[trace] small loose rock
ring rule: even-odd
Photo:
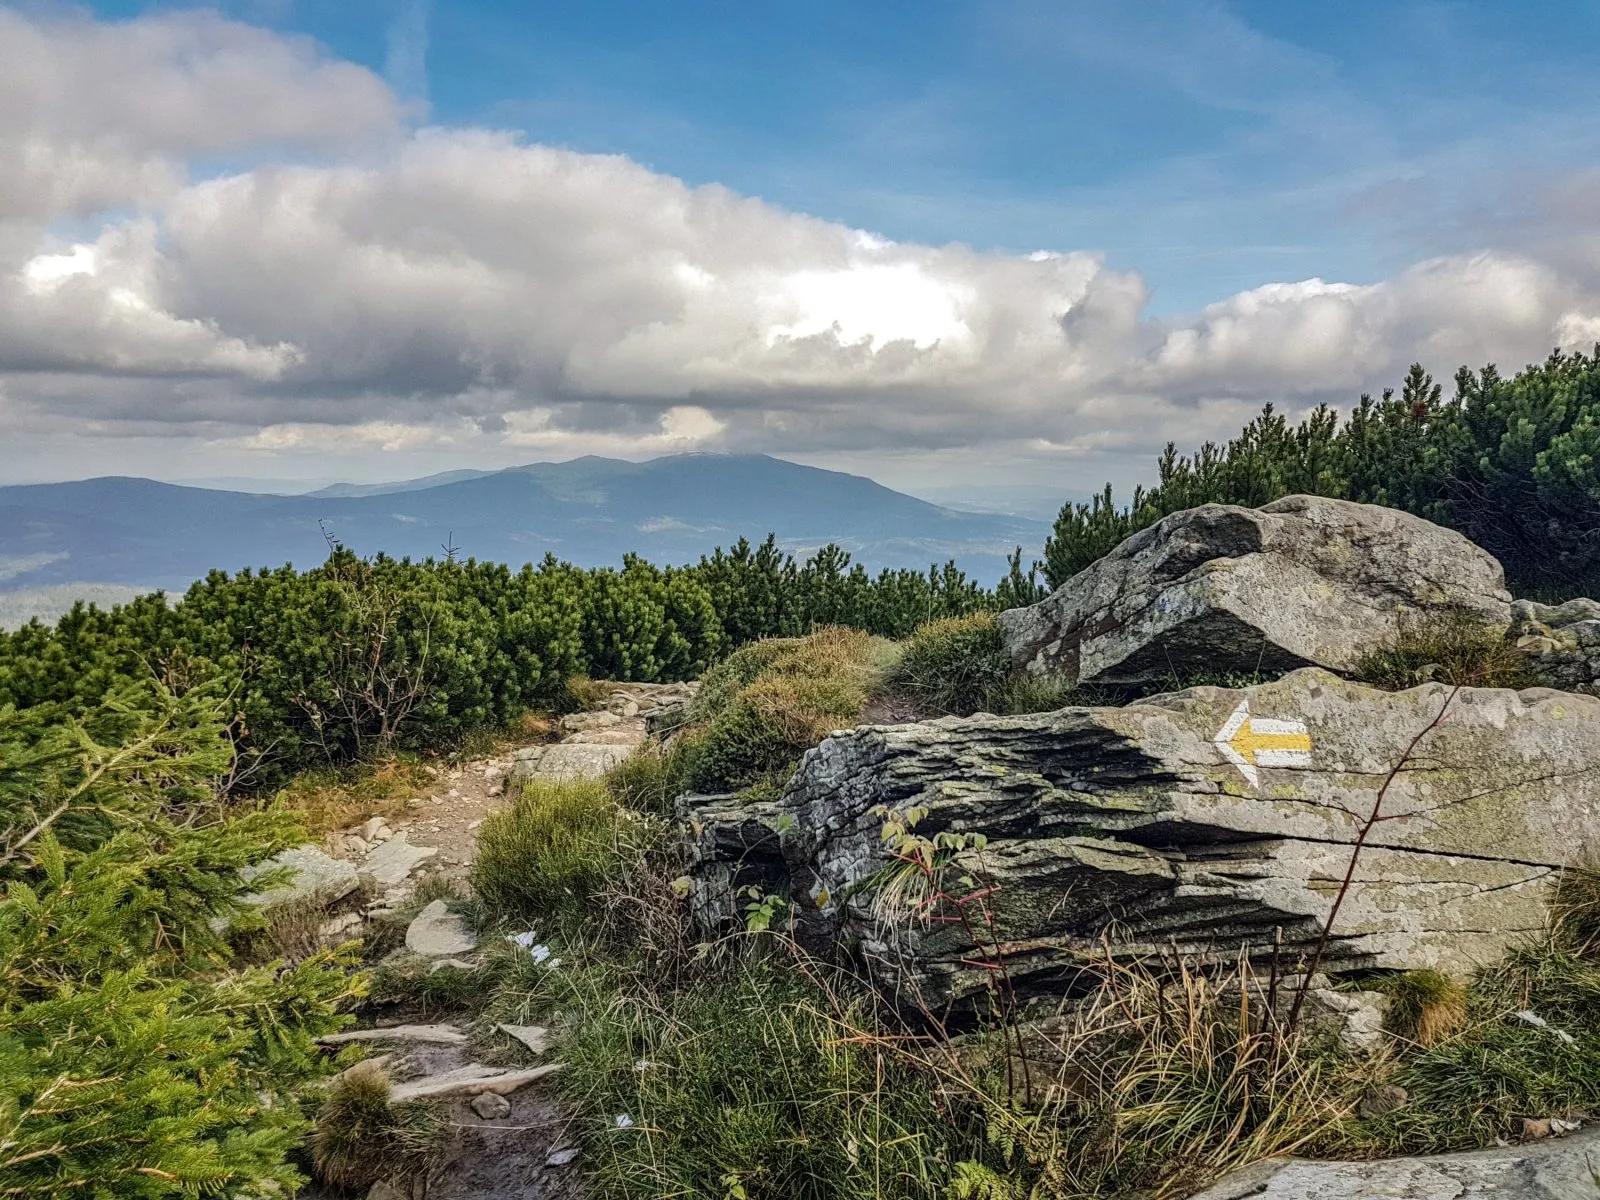
[[[512,1108],[511,1102],[503,1096],[493,1093],[487,1092],[476,1096],[470,1101],[470,1106],[479,1117],[485,1120],[500,1120],[510,1115]]]

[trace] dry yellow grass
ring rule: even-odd
[[[407,799],[415,796],[429,784],[430,778],[423,763],[407,758],[391,758],[375,763],[339,771],[311,772],[298,777],[278,795],[279,803],[299,814],[309,833],[315,836],[354,825],[371,816],[396,817],[405,811]]]

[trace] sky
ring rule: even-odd
[[[1493,361],[1508,369],[1600,338],[1600,8],[1590,3],[1091,3],[1006,0],[512,3],[507,0],[239,0],[219,6],[0,4],[0,483],[118,474],[311,486],[597,454],[636,458],[686,451],[757,451],[857,472],[933,498],[1015,503],[1147,480],[1161,445],[1227,438],[1266,401],[1295,413],[1394,385],[1414,360],[1441,376]]]

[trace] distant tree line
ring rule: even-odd
[[[505,722],[530,708],[558,703],[566,680],[575,675],[644,681],[692,679],[736,646],[766,636],[791,636],[829,625],[849,625],[899,639],[927,620],[1033,602],[1043,590],[1014,554],[1009,575],[991,590],[948,563],[925,571],[885,570],[874,576],[832,544],[799,562],[769,538],[755,547],[745,540],[683,568],[659,568],[630,555],[619,569],[582,569],[552,558],[519,569],[475,560],[364,558],[337,544],[324,565],[302,572],[289,567],[207,576],[174,605],[159,593],[108,609],[79,605],[52,627],[35,622],[0,637],[0,706],[42,707],[66,720],[88,712],[130,682],[154,679],[180,694],[205,685],[231,697],[231,730],[245,776],[262,786],[308,766],[351,762],[384,747],[444,745],[473,728]]]
[[[1443,400],[1442,389],[1419,365],[1412,367],[1398,396],[1387,389],[1379,401],[1365,395],[1344,420],[1324,405],[1293,427],[1270,405],[1224,448],[1208,442],[1193,456],[1179,456],[1170,442],[1158,463],[1159,481],[1151,490],[1135,489],[1131,504],[1118,508],[1109,485],[1089,503],[1064,506],[1045,548],[1045,575],[1054,588],[1133,534],[1171,513],[1210,502],[1257,506],[1292,493],[1308,493],[1398,507],[1459,531],[1502,561],[1514,593],[1549,600],[1600,594],[1600,352],[1557,354],[1506,379],[1493,366],[1457,372],[1454,396]]]

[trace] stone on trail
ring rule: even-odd
[[[536,779],[588,779],[599,778],[634,752],[636,744],[559,743],[539,748],[542,753],[525,757],[520,751],[513,765],[512,778],[516,780]]]
[[[926,808],[915,834],[985,834],[987,847],[960,854],[950,876],[968,872],[998,889],[990,900],[1012,978],[1025,995],[1059,995],[1106,936],[1131,953],[1233,954],[1246,946],[1264,972],[1276,929],[1283,930],[1282,962],[1293,962],[1315,945],[1350,866],[1353,846],[1391,774],[1418,738],[1410,759],[1389,785],[1328,943],[1324,969],[1440,970],[1459,977],[1497,961],[1513,942],[1544,927],[1548,890],[1563,866],[1593,863],[1600,848],[1600,698],[1548,690],[1452,689],[1438,683],[1389,694],[1311,667],[1248,690],[1199,687],[1122,707],[1080,707],[1016,717],[979,716],[840,732],[807,753],[780,800],[753,804],[734,797],[684,797],[679,803],[694,832],[693,902],[703,922],[737,921],[742,887],[789,894],[800,934],[818,943],[859,944],[889,989],[920,988],[931,1007],[979,994],[987,981],[958,922],[887,931],[873,904],[881,874],[894,866],[882,842],[883,809]]]
[[[1600,1164],[1600,1131],[1590,1130],[1557,1140],[1459,1153],[1353,1162],[1329,1162],[1292,1159],[1268,1160],[1230,1174],[1191,1200],[1367,1200],[1571,1200],[1597,1195],[1596,1174]]]
[[[437,848],[410,845],[406,831],[401,831],[372,849],[361,864],[360,873],[371,877],[378,886],[391,887],[404,881],[421,862],[437,854]]]
[[[288,868],[294,873],[290,881],[261,893],[251,893],[243,897],[244,902],[264,907],[274,907],[285,903],[319,901],[330,904],[355,891],[359,884],[358,873],[352,864],[331,857],[315,846],[305,845],[285,850],[260,864],[240,869],[240,876],[248,881],[277,868]]]
[[[479,1117],[485,1120],[498,1120],[509,1116],[512,1110],[512,1105],[505,1097],[493,1092],[485,1092],[473,1097],[469,1105]]]
[[[554,1063],[531,1068],[512,1070],[472,1063],[438,1075],[426,1076],[394,1085],[390,1094],[390,1103],[400,1103],[412,1100],[464,1098],[490,1093],[506,1095],[562,1069],[564,1064]]]
[[[554,1043],[551,1029],[541,1026],[516,1025],[501,1023],[497,1027],[500,1031],[510,1036],[522,1044],[532,1053],[541,1054],[549,1050]]]
[[[351,1030],[325,1035],[317,1039],[320,1044],[339,1044],[355,1041],[384,1041],[415,1042],[437,1044],[466,1044],[467,1034],[455,1026],[447,1024],[417,1025],[403,1025]]]
[[[477,938],[458,914],[450,912],[445,901],[441,899],[430,902],[413,920],[406,930],[406,948],[413,952],[432,958],[445,958],[469,952],[476,947]]]
[[[1511,623],[1510,598],[1499,562],[1460,534],[1395,509],[1296,494],[1257,509],[1211,504],[1173,514],[1134,535],[1035,605],[1001,613],[1007,648],[1018,663],[1031,671],[1115,687],[1138,687],[1201,675],[1277,673],[1312,665],[1349,673],[1364,655],[1394,640],[1402,611],[1421,619],[1455,613],[1503,629]]]

